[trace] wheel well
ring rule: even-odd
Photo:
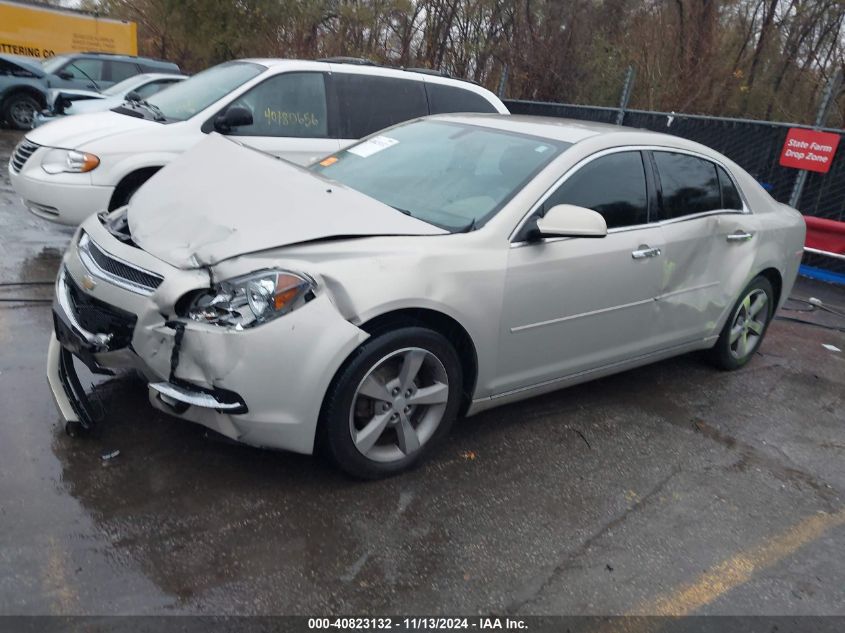
[[[46,100],[44,94],[37,89],[27,86],[17,86],[6,91],[2,96],[3,107],[5,107],[5,103],[8,98],[20,94],[26,94],[34,98],[42,108],[46,107]]]
[[[153,167],[147,167],[135,170],[124,177],[115,188],[110,201],[108,210],[111,211],[123,204],[126,194],[134,188],[136,188],[142,184],[159,170],[162,166],[155,166]]]
[[[409,326],[421,326],[435,331],[447,338],[453,345],[460,358],[463,376],[464,392],[460,411],[460,415],[464,414],[469,407],[475,388],[478,370],[477,353],[471,337],[461,324],[451,317],[435,310],[420,308],[409,308],[386,313],[373,318],[359,327],[372,336],[398,327]]]
[[[775,293],[774,302],[775,309],[779,305],[782,289],[782,278],[780,272],[774,268],[767,268],[759,273],[759,275],[765,277],[771,284]]]

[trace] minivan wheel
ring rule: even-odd
[[[765,277],[757,276],[743,291],[733,308],[716,344],[711,351],[711,359],[718,366],[727,370],[739,369],[748,362],[759,347],[766,332],[774,312],[774,292],[771,284]]]
[[[4,100],[3,109],[3,116],[13,129],[22,130],[31,130],[35,115],[39,110],[39,104],[37,100],[30,95],[23,93],[20,93],[9,96]]]
[[[372,337],[359,347],[332,383],[324,403],[321,425],[322,440],[329,457],[343,470],[358,478],[373,479],[393,475],[409,468],[420,461],[448,432],[458,412],[462,391],[462,374],[460,360],[452,345],[439,333],[420,327],[406,327]]]

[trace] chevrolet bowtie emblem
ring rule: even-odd
[[[82,285],[87,291],[91,291],[96,287],[97,283],[91,275],[85,274],[82,279]]]

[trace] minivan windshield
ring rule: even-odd
[[[256,63],[236,61],[221,64],[201,72],[182,82],[175,84],[164,91],[155,94],[146,99],[149,103],[158,108],[168,121],[180,121],[187,120],[208,107],[265,70],[266,67]]]
[[[346,185],[411,216],[454,232],[478,227],[490,218],[538,172],[571,144],[482,126],[436,120],[423,120],[395,127],[363,141],[310,167],[314,171],[326,178]]]

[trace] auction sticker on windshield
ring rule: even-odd
[[[366,158],[381,151],[399,143],[398,140],[385,136],[379,135],[368,140],[356,146],[349,149],[348,152],[363,158]]]

